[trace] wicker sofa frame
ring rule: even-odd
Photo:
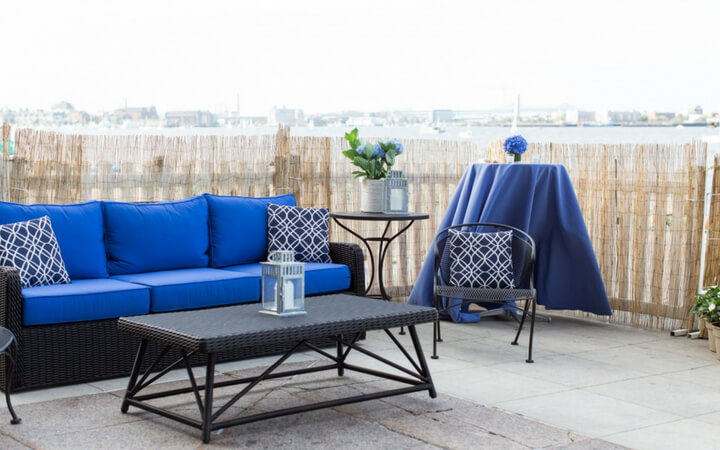
[[[47,325],[22,326],[23,302],[19,275],[16,269],[0,266],[0,325],[11,330],[19,342],[19,352],[16,356],[12,391],[92,381],[130,375],[140,339],[118,331],[117,319],[111,319]],[[334,263],[347,265],[351,273],[351,285],[348,293],[363,295],[365,291],[364,264],[363,252],[357,244],[330,242],[330,256]],[[240,349],[218,354],[218,362],[235,360],[286,352],[291,344],[273,344]],[[8,373],[4,357],[0,361],[0,388],[5,389]],[[162,347],[150,345],[146,361],[151,361],[161,353]],[[178,358],[176,354],[166,354],[162,364],[168,365]],[[317,345],[328,345],[334,342],[328,339],[326,343],[320,340]],[[196,359],[192,364],[202,364],[202,360]]]

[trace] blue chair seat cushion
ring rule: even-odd
[[[131,315],[147,314],[150,309],[150,292],[147,287],[139,285],[111,279],[86,279],[76,280],[69,284],[60,284],[45,286],[23,288],[22,293],[24,299],[23,316],[23,324],[27,326],[36,325],[64,323],[116,318]]]
[[[305,295],[308,296],[348,290],[350,288],[351,276],[348,266],[340,264],[326,263],[305,263]],[[261,278],[261,264],[257,263],[255,264],[250,264],[231,266],[223,268],[223,270],[244,273]]]
[[[164,312],[209,307],[258,301],[260,297],[260,276],[244,273],[239,273],[209,268],[195,268],[112,276],[113,279],[144,285],[150,287],[151,312]]]

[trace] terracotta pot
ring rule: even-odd
[[[714,330],[714,335],[715,349],[720,348],[720,331],[716,330]],[[720,360],[720,352],[716,352],[716,357],[717,355],[718,360]]]
[[[720,333],[715,332],[719,329],[713,325],[709,322],[706,321],[706,327],[708,335],[709,348],[711,352],[716,352],[716,346],[715,335]]]

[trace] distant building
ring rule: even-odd
[[[599,123],[609,124],[612,123],[631,123],[639,121],[642,115],[639,111],[621,111],[601,110],[596,113],[596,121]]]
[[[115,110],[113,114],[117,117],[123,120],[133,120],[137,121],[144,120],[154,120],[158,119],[158,115],[155,107],[153,105],[149,107],[131,107],[119,108]]]
[[[211,127],[216,125],[215,116],[208,111],[201,111],[172,111],[166,112],[165,117],[166,127]]]
[[[570,110],[566,110],[565,117],[565,122],[573,124],[580,124],[584,123],[595,122],[596,118],[595,112],[576,109],[572,109]]]
[[[675,119],[676,115],[676,113],[672,112],[663,112],[651,111],[649,112],[648,113],[648,120],[651,121],[658,121],[671,120]]]
[[[454,119],[454,114],[452,110],[444,109],[432,110],[431,119],[433,123],[450,122]]]
[[[74,109],[73,105],[70,103],[66,101],[62,101],[53,105],[51,109],[54,111],[73,111]]]
[[[301,125],[305,123],[304,117],[304,113],[302,109],[293,109],[273,107],[268,116],[268,125],[274,125],[281,124],[293,126]]]

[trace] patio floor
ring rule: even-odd
[[[440,360],[427,359],[442,402],[455,396],[459,402],[486,406],[481,410],[497,412],[493,419],[507,422],[518,416],[528,419],[523,422],[549,425],[583,437],[587,448],[603,447],[604,441],[632,448],[720,448],[720,361],[708,349],[707,340],[692,340],[685,337],[670,337],[668,333],[553,315],[552,323],[540,322],[536,324],[534,364],[524,363],[527,350],[527,334],[521,336],[520,346],[511,346],[515,322],[487,318],[477,324],[457,324],[442,322],[444,343],[439,344]],[[24,421],[19,427],[30,427],[33,418],[25,414],[31,408],[30,404],[65,398],[112,392],[126,388],[126,378],[13,394],[13,402]],[[383,332],[372,332],[362,345],[399,361],[405,359]],[[275,358],[256,359],[218,365],[218,373],[224,373],[260,366]],[[418,327],[426,354],[430,356],[432,328],[429,324]],[[315,353],[302,353],[290,359],[297,363],[319,359]],[[0,432],[14,433],[3,405],[0,413],[8,420],[0,423]],[[356,354],[355,361],[361,360],[370,367],[380,367],[380,363]],[[421,443],[431,443],[418,428],[413,436]],[[465,448],[467,441],[448,442],[446,447]],[[171,372],[164,380],[182,379],[182,372]],[[485,427],[493,433],[492,427],[503,428],[508,425],[498,422]],[[407,425],[412,431],[414,421],[410,416]],[[427,427],[418,420],[416,428]],[[191,442],[193,447],[201,444],[199,440]],[[328,442],[327,448],[337,446]]]

